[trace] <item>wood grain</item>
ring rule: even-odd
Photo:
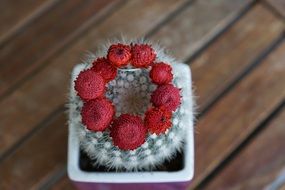
[[[134,11],[127,24],[122,23],[120,15],[125,15],[130,14],[131,8],[137,8],[142,6],[141,2],[133,1],[113,14],[108,19],[95,29],[90,30],[87,34],[55,59],[51,60],[51,64],[24,84],[8,98],[3,101],[1,105],[7,107],[0,115],[3,129],[0,133],[5,132],[6,136],[0,139],[0,145],[4,145],[4,149],[0,146],[2,151],[6,149],[14,143],[48,115],[65,101],[66,98],[64,94],[68,85],[69,78],[68,74],[82,51],[89,49],[94,49],[95,43],[99,43],[101,38],[106,38],[118,35],[122,31],[132,36],[143,35],[149,31],[170,13],[164,11],[168,6],[173,10],[178,7],[173,7],[173,5],[159,2],[154,6],[146,3],[148,8],[152,8],[159,13],[158,20],[151,25],[141,25],[152,20],[153,15],[146,15],[145,11],[140,12],[137,16],[138,11]],[[250,32],[246,35],[247,43],[260,43],[260,48],[255,50],[257,55],[277,37],[282,29],[278,20],[274,18],[268,24],[274,22],[272,26],[276,26],[276,31],[270,31],[265,41],[261,43],[262,37],[266,36],[270,27],[266,31],[265,29],[258,32]],[[61,167],[66,158],[63,156],[58,158],[53,155],[49,156],[46,148],[44,152],[41,148],[35,149],[31,151],[41,154],[46,155],[45,159],[50,159],[51,163],[55,163],[51,169],[31,170],[31,175],[40,176],[40,181],[46,179],[54,173],[57,169],[56,162]],[[26,154],[17,149],[18,155],[15,159],[14,154],[9,156],[5,161],[12,159],[15,162],[21,162],[21,156]],[[61,152],[67,148],[54,146],[52,150],[54,154],[59,154],[55,152]],[[237,35],[238,29],[245,32],[243,29],[244,25],[240,25],[232,35]],[[54,125],[61,126],[65,125],[63,120],[61,125],[52,123],[44,128],[47,129]],[[38,160],[33,163],[39,167],[44,161]],[[25,143],[20,148],[26,151],[30,151]],[[19,173],[24,173],[27,169],[17,168]],[[31,178],[28,184],[39,184]],[[251,39],[252,33],[260,37]],[[117,30],[109,30],[114,24]],[[252,57],[246,54],[244,61]],[[227,43],[231,44],[231,38],[228,37]],[[16,126],[13,130],[7,126]],[[259,29],[261,22],[259,22],[257,29]],[[66,136],[66,133],[62,133],[62,137]],[[18,179],[22,182],[25,178],[23,175],[23,179]],[[40,138],[37,137],[37,142],[40,142]],[[63,130],[59,126],[57,130]],[[36,134],[30,138],[36,138]],[[14,174],[9,175],[12,179]],[[256,20],[252,20],[249,22],[256,22]],[[240,43],[245,43],[242,39]],[[229,48],[224,48],[225,52]],[[25,159],[30,159],[28,155]],[[44,138],[47,136],[40,135]],[[92,39],[96,39],[92,43]],[[12,107],[8,105],[16,105]],[[13,120],[10,118],[18,118]],[[162,5],[166,7],[161,8]],[[1,165],[0,170],[2,171]],[[261,8],[263,12],[265,11]]]
[[[284,86],[285,76],[285,53],[285,40],[281,45],[263,61],[259,67],[254,70],[251,74],[247,76],[231,91],[227,94],[219,101],[198,121],[196,126],[197,134],[195,139],[196,149],[196,154],[195,156],[196,164],[195,178],[190,187],[194,187],[215,168],[219,165],[219,163],[233,151],[234,151],[236,147],[248,137],[255,129],[282,101],[285,97],[285,90]]]
[[[40,22],[39,26],[30,26],[31,31],[28,30],[11,44],[11,46],[5,47],[5,51],[0,52],[0,63],[11,62],[8,64],[0,65],[0,96],[6,92],[12,91],[15,84],[19,84],[25,77],[45,63],[46,59],[50,57],[67,43],[62,39],[67,35],[61,33],[73,31],[72,29],[68,30],[68,24],[72,24],[73,27],[76,28],[76,23],[81,23],[80,19],[77,19],[78,15],[82,14],[79,10],[74,18],[69,16],[70,22],[66,23],[67,26],[61,24],[58,31],[52,30],[55,26],[48,26],[55,23],[49,23],[51,19],[50,17],[56,14],[58,9],[60,16],[58,17],[64,20],[69,11],[63,12],[61,10],[67,9],[65,4],[74,4],[74,7],[80,7],[80,10],[84,11],[84,6],[75,5],[77,0],[75,0],[66,2],[61,8],[59,5],[54,13],[49,14],[46,19]],[[177,41],[182,48],[178,52],[185,52],[184,56],[189,55],[188,52],[193,52],[199,47],[189,40],[204,38],[203,40],[196,43],[201,45],[224,27],[246,6],[253,1],[235,0],[222,0],[209,3],[202,1],[197,1],[194,6],[189,6],[189,8],[175,20],[185,24],[175,29],[175,34],[180,31],[184,34],[188,34],[188,30],[192,27],[196,27],[193,31],[195,35],[190,35],[192,39],[185,40],[183,35],[181,40],[174,40],[175,44]],[[18,56],[14,56],[15,52],[34,38],[34,36],[39,36],[36,42],[32,43],[32,46],[19,52]],[[172,39],[172,36],[168,33],[159,34],[152,39],[158,38],[159,35],[161,41]],[[169,29],[178,23],[174,22],[162,30],[167,31],[174,31]],[[40,26],[44,26],[44,28],[51,28],[51,34],[47,31],[43,32]],[[91,7],[92,10],[98,7],[94,5],[85,5],[85,7]],[[93,3],[106,3],[109,1],[90,1]],[[196,48],[190,50],[186,48],[190,45]],[[204,20],[207,20],[204,25],[199,23]],[[87,4],[88,4],[88,1],[79,1]],[[211,10],[211,17],[209,18],[209,10]],[[65,23],[65,22],[59,20],[57,23]],[[43,41],[47,38],[52,38],[45,42]],[[189,26],[189,17],[192,19]],[[39,34],[44,33],[47,35],[41,36]],[[73,23],[72,19],[78,21]],[[151,7],[151,2],[147,4]],[[179,6],[179,3],[173,7]],[[115,23],[113,27],[117,27]],[[143,29],[138,27],[138,29],[144,30]],[[10,75],[12,71],[14,74]],[[89,15],[85,13],[83,15]],[[130,22],[126,22],[127,25]],[[130,24],[128,27],[132,27]]]
[[[105,1],[95,1],[89,0],[85,1],[77,0],[72,0],[70,1],[62,1],[50,11],[37,18],[34,22],[26,27],[17,35],[6,44],[1,44],[0,49],[0,96],[8,90],[13,87],[13,85],[20,81],[26,76],[41,65],[45,60],[53,55],[66,45],[66,44],[72,40],[84,24],[87,23],[91,26],[92,22],[88,23],[89,20],[94,20],[94,17],[98,18],[106,8],[118,3],[118,1],[113,1],[109,0]]]
[[[0,140],[1,153],[5,152],[8,148],[33,129],[36,124],[37,124],[49,114],[57,108],[62,106],[66,99],[65,93],[68,87],[70,75],[69,74],[76,61],[85,48],[89,49],[95,46],[90,39],[94,39],[94,44],[104,37],[110,37],[123,31],[127,34],[132,35],[143,35],[153,28],[173,11],[186,2],[184,1],[163,1],[157,1],[130,1],[123,7],[116,12],[98,27],[91,30],[65,52],[58,57],[42,72],[37,74],[34,79],[30,81],[17,90],[18,91],[0,104],[5,102],[12,105],[0,113],[1,122],[0,135],[6,136]],[[4,187],[2,189],[9,189],[9,187],[17,188],[24,185],[28,188],[41,186],[45,181],[50,179],[59,169],[63,170],[66,162],[66,146],[55,146],[55,143],[61,143],[66,141],[67,134],[65,125],[66,117],[62,112],[54,121],[43,129],[45,132],[38,131],[25,142],[15,153],[11,154],[0,163],[1,173],[4,177],[0,176],[0,184]],[[23,117],[23,121],[14,123],[17,119],[12,118],[21,117],[28,112],[32,113]],[[154,16],[158,19],[145,27],[144,23],[148,23]],[[53,133],[55,129],[59,135],[61,132],[61,138],[53,139],[58,137]],[[25,165],[22,160],[30,162],[34,164]],[[27,167],[30,167],[29,171],[29,175],[22,175],[27,171]],[[35,161],[32,154],[41,155],[41,157],[36,157]],[[30,140],[38,146],[35,147],[31,146]],[[3,135],[8,130],[12,130],[10,134]],[[148,9],[152,14],[142,11]],[[18,102],[8,100],[16,98]],[[128,18],[128,23],[125,23],[125,19],[121,18]],[[114,30],[109,30],[114,26]],[[46,142],[41,142],[44,138]],[[142,9],[141,12],[136,11]],[[50,147],[48,151],[47,145]],[[14,167],[14,163],[18,164]],[[20,107],[15,106],[19,104]],[[37,176],[36,178],[31,176]]]
[[[284,17],[285,17],[285,1],[283,0],[266,0],[266,2],[267,2],[274,8]]]
[[[46,126],[41,129],[24,143],[21,148],[14,152],[11,156],[0,163],[0,190],[11,190],[32,189],[30,188],[36,189],[44,183],[48,179],[59,170],[61,170],[66,167],[67,143],[67,127],[63,124],[66,123],[66,115],[63,113],[48,122],[47,126]],[[59,149],[62,151],[55,151],[55,149]]]
[[[73,190],[77,189],[75,187],[70,180],[67,175],[64,175],[63,177],[54,184],[52,186],[50,189],[51,190]]]
[[[267,126],[265,130],[258,134],[257,138],[252,140],[252,142],[247,146],[219,173],[216,176],[204,189],[233,189],[262,189],[274,181],[278,176],[282,169],[285,169],[285,158],[283,153],[282,155],[282,150],[284,150],[285,144],[284,135],[285,137],[285,109],[283,109],[283,112],[279,115]]]
[[[159,1],[155,3],[150,3],[147,1],[132,1],[115,13],[98,27],[92,30],[76,43],[55,59],[50,61],[51,65],[47,67],[44,71],[37,74],[37,75],[15,91],[12,95],[0,103],[0,105],[5,106],[13,104],[14,106],[0,112],[0,116],[1,118],[0,123],[3,127],[0,130],[0,145],[2,153],[24,135],[56,108],[64,103],[66,99],[65,93],[69,83],[69,72],[82,53],[88,49],[93,50],[96,43],[100,43],[101,39],[113,37],[123,32],[130,37],[138,36],[142,36],[153,28],[158,23],[150,22],[154,15],[151,15],[143,10],[141,13],[137,11],[138,7],[145,7],[157,14],[157,22],[166,17],[169,12],[164,10],[173,10],[183,3],[185,1],[181,1],[179,5],[177,1],[164,1],[163,5]],[[130,15],[134,15],[128,20],[128,23],[121,19]],[[15,136],[15,129],[7,127],[11,125],[17,127],[17,132]],[[17,120],[9,119],[14,117],[21,117]],[[151,23],[146,26],[143,23]],[[109,29],[114,26],[114,30]],[[58,98],[49,98],[54,96]],[[53,80],[45,80],[48,78]],[[22,110],[26,110],[23,114]],[[199,30],[198,25],[196,30]]]
[[[244,10],[247,6],[253,2],[253,0],[221,0],[217,1],[199,0],[192,6],[183,11],[180,15],[176,17],[150,38],[153,40],[157,40],[172,53],[175,57],[184,61],[192,55],[207,42],[216,35],[222,30]]]
[[[1,0],[0,5],[0,10],[1,14],[0,21],[0,42],[9,36],[13,33],[18,29],[22,27],[36,17],[45,11],[49,8],[57,3],[57,0],[44,0],[40,1],[34,0],[19,1],[15,0]]]
[[[67,90],[69,85],[70,73],[74,65],[79,62],[83,52],[87,50],[93,50],[96,45],[103,39],[107,39],[119,35],[123,32],[128,36],[142,36],[158,24],[162,20],[174,10],[186,1],[164,0],[154,2],[150,1],[130,1],[124,6],[109,17],[97,27],[95,27],[83,36],[75,43],[53,60],[49,60],[50,64],[45,69],[38,73],[7,98],[0,102],[0,106],[8,105],[7,109],[0,111],[0,155],[26,134],[32,130],[34,126],[40,123],[46,116],[65,103]],[[154,16],[157,22],[150,22]],[[151,23],[146,26],[145,23]],[[149,12],[143,11],[147,9]],[[128,22],[124,22],[127,18]],[[14,118],[18,118],[16,121]]]
[[[254,61],[266,48],[284,32],[284,23],[267,9],[260,5],[257,5],[242,18],[232,27],[218,39],[218,42],[208,47],[201,56],[200,56],[191,63],[191,68],[193,72],[193,79],[199,107],[201,111],[208,105],[236,78],[254,62]]]

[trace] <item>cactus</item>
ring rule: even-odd
[[[77,131],[80,142],[81,149],[88,155],[96,166],[104,166],[108,169],[123,170],[130,171],[145,170],[150,171],[157,167],[167,160],[171,160],[182,148],[184,144],[185,134],[185,130],[187,130],[187,125],[185,117],[193,116],[193,105],[192,97],[185,96],[185,85],[190,85],[184,82],[186,77],[189,77],[176,67],[179,63],[171,57],[166,55],[163,49],[154,43],[152,46],[157,54],[156,61],[170,63],[173,69],[174,76],[172,81],[173,85],[181,89],[181,104],[172,116],[172,127],[167,130],[164,134],[157,135],[148,133],[145,143],[134,150],[122,150],[113,145],[110,135],[110,131],[108,128],[102,132],[94,132],[90,131],[82,124],[80,111],[81,111],[83,104],[82,100],[77,95],[74,89],[74,82],[80,71],[91,67],[91,64],[94,59],[105,55],[110,44],[109,43],[94,55],[90,54],[86,60],[79,68],[73,72],[69,100],[69,123],[77,126]],[[118,73],[116,79],[111,81],[107,86],[106,97],[112,101],[116,108],[116,117],[124,113],[130,113],[142,116],[150,106],[150,94],[156,89],[156,85],[150,81],[149,74],[149,69],[144,69],[132,68],[129,66],[125,69],[118,69]],[[146,43],[151,44],[151,42],[141,41],[131,41],[137,43]],[[129,42],[124,41],[123,43],[131,44]],[[113,41],[111,44],[117,43]]]

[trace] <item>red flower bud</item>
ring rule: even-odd
[[[167,85],[162,85],[157,88],[152,94],[151,97],[151,102],[155,105],[153,106],[159,107],[164,106],[167,110],[171,111],[175,111],[180,104],[181,103],[180,94],[180,90],[172,85],[173,84],[165,84]]]
[[[131,50],[129,46],[128,45],[124,45],[119,43],[120,44],[111,45],[108,51],[107,59],[108,57],[108,59],[114,66],[119,67],[123,66],[128,64],[128,62],[131,58]]]
[[[145,44],[134,44],[136,45],[132,46],[132,65],[135,67],[139,68],[143,67],[145,68],[152,64],[156,57],[156,55],[154,51],[149,45]]]
[[[163,133],[172,126],[171,117],[172,117],[172,113],[164,108],[165,107],[161,107],[159,108],[155,107],[148,110],[145,115],[145,125],[149,130],[152,133],[154,133],[158,135],[162,133]]]
[[[105,58],[99,58],[93,62],[93,65],[92,70],[93,70],[98,73],[104,78],[106,82],[108,82],[116,78],[117,72],[117,68],[110,64],[110,62]]]
[[[172,69],[170,65],[166,64],[161,62],[162,63],[159,63],[153,64],[152,68],[150,72],[150,78],[151,78],[153,83],[160,85],[162,84],[166,84],[171,82],[173,78]]]
[[[83,124],[86,125],[89,130],[94,131],[104,131],[110,124],[112,120],[114,113],[115,113],[114,108],[111,102],[105,98],[97,98],[97,99],[86,102],[85,102],[81,111],[82,121]]]
[[[114,145],[119,147],[120,149],[125,150],[133,150],[137,148],[142,145],[145,141],[147,131],[142,120],[139,116],[135,116],[128,114],[124,114],[114,121],[114,122],[111,129],[111,134],[110,134],[113,140]]]
[[[81,99],[86,100],[94,99],[98,97],[102,96],[105,90],[105,82],[102,76],[92,70],[88,69],[88,70],[81,71],[75,81],[75,89],[80,97]]]

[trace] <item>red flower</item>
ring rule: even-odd
[[[176,108],[180,105],[181,101],[180,96],[180,90],[172,85],[173,84],[165,84],[167,85],[162,85],[160,86],[152,93],[151,98],[151,102],[157,107],[159,107],[164,106],[167,110],[172,111],[176,110]]]
[[[149,66],[155,59],[156,55],[154,51],[149,45],[145,44],[134,44],[136,45],[132,46],[132,64],[133,66],[138,68],[145,67],[145,68]]]
[[[86,102],[83,107],[81,111],[82,121],[83,124],[86,125],[89,130],[94,131],[104,131],[110,124],[112,120],[114,113],[114,108],[111,102],[105,98],[97,98],[97,99]]]
[[[118,67],[123,66],[128,64],[128,62],[131,58],[131,51],[130,46],[121,44],[119,43],[120,44],[111,45],[108,51],[108,53],[107,57],[110,62],[115,66]]]
[[[100,74],[104,78],[106,82],[108,82],[116,78],[117,72],[117,68],[110,64],[110,62],[105,58],[99,58],[92,63],[93,65],[92,69],[96,72]]]
[[[150,78],[151,78],[153,83],[160,85],[162,84],[166,84],[171,82],[173,78],[172,69],[170,65],[166,64],[161,62],[162,63],[159,63],[153,64],[152,68],[150,72]]]
[[[142,145],[145,141],[147,131],[142,120],[139,116],[135,116],[128,114],[124,114],[119,117],[119,118],[115,120],[111,129],[111,134],[110,134],[113,140],[114,145],[119,147],[120,149],[125,150],[133,150]]]
[[[80,73],[75,81],[75,89],[80,97],[81,99],[86,100],[94,99],[98,97],[102,96],[105,90],[105,82],[102,76],[92,70],[88,69],[89,70],[81,71]]]
[[[165,107],[156,108],[158,107],[153,107],[146,112],[145,117],[145,125],[149,130],[152,133],[154,133],[158,135],[162,133],[163,133],[172,126],[171,117],[172,117],[172,113],[164,108]]]

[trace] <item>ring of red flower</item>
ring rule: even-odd
[[[80,72],[75,81],[75,89],[79,97],[83,100],[84,104],[81,111],[82,123],[90,130],[96,132],[103,131],[110,126],[110,132],[114,145],[123,150],[132,150],[137,148],[145,142],[148,131],[152,134],[164,134],[172,125],[171,118],[173,113],[181,103],[180,90],[171,83],[173,78],[172,67],[168,64],[161,62],[155,64],[156,54],[153,48],[147,44],[133,44],[129,45],[121,44],[112,44],[109,49],[106,57],[96,59],[93,63],[91,68]],[[115,108],[111,101],[104,97],[104,93],[106,88],[106,83],[116,78],[118,68],[125,66],[129,63],[136,68],[146,68],[151,67],[149,75],[153,83],[158,85],[157,89],[152,93],[151,98],[152,107],[146,111],[144,119],[138,116],[130,114],[123,114],[114,120]]]

